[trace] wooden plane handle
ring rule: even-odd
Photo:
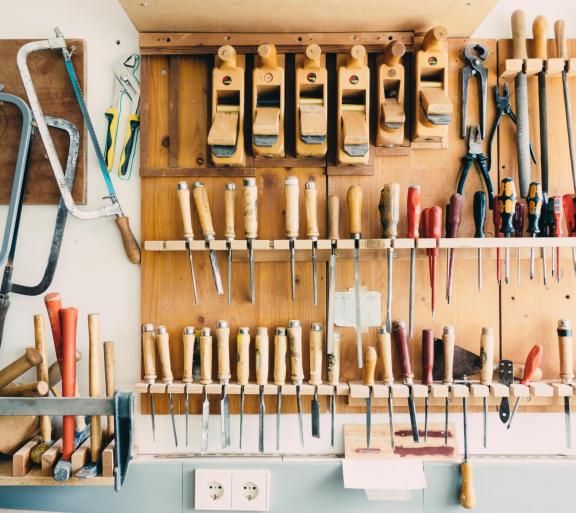
[[[280,386],[285,385],[286,375],[287,342],[287,337],[285,328],[277,328],[274,340],[274,384]]]
[[[484,385],[489,385],[492,383],[494,367],[494,335],[492,327],[483,327],[480,342],[480,383]]]
[[[187,183],[183,181],[177,184],[177,194],[181,215],[184,230],[183,235],[186,240],[193,239],[194,237],[191,214],[190,191]]]
[[[355,45],[351,48],[347,58],[346,67],[351,68],[360,68],[364,67],[365,63],[365,59],[367,54],[365,46],[359,45]]]
[[[327,380],[328,384],[334,385],[338,385],[340,381],[340,347],[341,337],[339,332],[333,331],[332,348],[332,353],[327,355]]]
[[[160,361],[162,375],[161,382],[167,384],[171,384],[173,381],[173,376],[171,368],[169,338],[169,333],[163,325],[156,328],[156,343],[157,351]]]
[[[193,188],[193,192],[192,192],[197,213],[203,234],[206,239],[213,239],[215,235],[215,230],[214,230],[207,191],[205,185],[201,182],[195,182]]]
[[[249,383],[249,358],[250,336],[248,328],[240,328],[237,337],[237,367],[236,371],[238,384],[245,385]]]
[[[101,371],[102,361],[100,350],[100,318],[99,314],[88,314],[88,321],[89,345],[89,397],[102,397],[102,375]],[[99,461],[102,448],[102,430],[101,417],[94,415],[90,417],[90,452],[92,464]]]
[[[114,343],[110,341],[105,341],[103,345],[104,355],[105,382],[106,396],[110,398],[114,397],[116,388],[115,385],[115,356]],[[114,416],[107,416],[107,433],[108,437],[113,437],[115,432],[114,423]]]
[[[230,357],[229,353],[230,339],[230,329],[226,321],[218,321],[217,326],[215,330],[217,343],[218,375],[219,382],[228,382],[231,376],[230,367]]]
[[[316,386],[322,384],[322,365],[323,343],[323,336],[322,325],[318,323],[314,323],[311,328],[309,337],[310,353],[310,375],[309,384]]]
[[[422,49],[426,52],[443,51],[443,42],[446,38],[448,33],[447,28],[443,26],[436,26],[428,31],[425,35],[422,42]]]
[[[383,56],[384,63],[388,66],[393,67],[399,64],[400,60],[406,51],[406,47],[402,42],[397,40],[392,40],[386,47]]]
[[[265,327],[258,327],[256,331],[255,342],[255,356],[256,378],[256,383],[259,385],[266,385],[268,381],[269,365],[269,340],[268,329]]]
[[[306,182],[304,194],[307,225],[307,231],[306,236],[309,238],[318,238],[319,234],[317,208],[317,191],[315,182],[311,180]]]
[[[244,219],[244,227],[246,239],[256,239],[257,237],[258,226],[257,203],[257,198],[258,192],[255,178],[245,178],[243,181],[243,191]]]
[[[196,336],[194,327],[184,327],[182,338],[183,346],[183,374],[182,381],[185,383],[193,383],[193,365],[194,349]]]
[[[567,42],[565,31],[565,25],[566,25],[564,20],[558,20],[554,23],[555,41],[557,57],[564,59],[568,59]]]
[[[320,46],[316,44],[311,44],[306,47],[305,54],[306,58],[304,64],[304,68],[319,68],[321,64],[321,60],[320,62],[322,52]]]
[[[362,216],[362,205],[363,201],[362,190],[358,185],[352,185],[348,190],[347,195],[347,199],[349,219],[349,231],[352,236],[361,234],[362,230],[361,218]]]
[[[231,240],[235,238],[235,211],[236,191],[236,187],[234,183],[227,183],[225,186],[224,196],[225,210],[225,230],[224,237]]]
[[[364,355],[364,385],[369,386],[373,386],[375,383],[375,369],[377,360],[377,356],[376,349],[371,346],[366,348]]]
[[[331,240],[339,240],[339,199],[337,195],[330,195],[328,198],[328,225],[329,229],[328,238]]]
[[[20,357],[2,369],[0,371],[0,389],[9,384],[29,370],[34,367],[36,367],[42,363],[42,356],[40,352],[33,348],[26,348],[25,353]]]
[[[526,20],[524,11],[520,10],[515,10],[512,14],[511,20],[513,41],[513,59],[527,59],[526,38]]]
[[[532,29],[533,33],[533,40],[534,58],[546,60],[547,58],[547,47],[548,37],[547,33],[548,29],[548,24],[546,16],[537,16],[534,20]]]
[[[285,178],[285,218],[286,236],[289,238],[297,238],[299,234],[299,185],[298,178],[294,176],[290,176]]]
[[[142,328],[142,353],[143,357],[144,379],[145,383],[154,383],[157,377],[156,368],[155,334],[154,325],[150,324],[144,324]]]
[[[204,385],[212,383],[212,349],[213,341],[210,329],[208,328],[202,328],[200,338],[199,336],[200,350],[200,383]]]

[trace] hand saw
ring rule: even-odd
[[[59,29],[55,29],[56,37],[51,39],[30,42],[21,47],[17,55],[17,65],[29,100],[30,106],[61,194],[68,210],[73,216],[84,220],[116,215],[116,223],[120,231],[125,251],[131,262],[140,263],[140,248],[129,226],[129,219],[124,215],[98,143],[97,137],[84,100],[71,58],[74,49],[68,49],[66,41]],[[27,64],[27,58],[31,53],[42,50],[61,50],[68,75],[77,101],[83,116],[93,148],[96,154],[97,160],[108,191],[108,198],[112,204],[93,210],[82,210],[78,208],[66,183],[65,176],[46,122]]]

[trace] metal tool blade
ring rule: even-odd
[[[278,137],[277,135],[261,135],[253,134],[253,144],[258,147],[272,147],[277,143]]]
[[[570,396],[564,396],[564,404],[565,424],[566,446],[570,450],[572,446],[571,439],[571,419],[570,400]]]
[[[243,433],[243,424],[244,408],[245,390],[245,386],[241,384],[240,403],[240,416],[239,437],[239,449],[242,449]]]
[[[448,445],[448,432],[449,412],[449,397],[445,397],[445,413],[444,434],[444,445]],[[450,386],[449,388],[449,393],[450,391]]]
[[[254,258],[253,243],[252,239],[248,239],[247,243],[248,247],[249,259],[249,270],[250,288],[250,292],[251,304],[253,304],[255,300],[255,285],[254,262]]]
[[[429,399],[428,395],[425,399],[425,413],[424,432],[424,440],[427,441],[428,427],[428,419],[429,403]]]
[[[468,432],[467,425],[468,427],[467,418],[467,397],[463,397],[462,399],[463,409],[463,425],[464,431],[463,435],[464,441],[464,461],[468,461]]]
[[[413,388],[410,384],[409,389],[408,405],[411,425],[412,435],[414,443],[419,443],[419,435],[416,414],[414,399],[413,392]]]
[[[304,447],[304,434],[303,425],[302,410],[300,390],[301,386],[300,385],[296,385],[297,406],[298,420],[299,424],[300,442],[302,447]]]
[[[522,72],[516,75],[515,82],[516,115],[517,119],[517,147],[518,169],[520,192],[521,198],[526,198],[528,192],[531,174],[530,143],[529,120],[528,101],[527,78],[526,73]]]
[[[562,77],[563,89],[567,127],[569,150],[574,189],[576,190],[576,151],[574,146],[573,123],[573,119],[571,103],[571,96],[569,88],[567,73],[565,69],[562,72]]]
[[[372,387],[369,387],[369,394],[366,400],[366,446],[369,450],[371,441],[371,437],[372,405]]]
[[[260,384],[259,391],[259,452],[262,453],[264,452],[264,418],[265,414],[264,391],[264,386]]]
[[[207,391],[206,386],[204,386],[202,394],[203,395],[202,404],[202,419],[201,442],[201,452],[206,452],[208,448],[208,444],[209,410],[209,403]]]
[[[354,256],[354,282],[355,304],[355,323],[357,347],[358,367],[362,368],[363,365],[362,350],[361,315],[360,300],[360,279],[359,256],[359,240],[355,239]]]
[[[487,399],[485,396],[483,399],[483,447],[487,449],[487,416],[488,412]]]
[[[412,338],[413,334],[414,312],[415,283],[415,275],[416,271],[415,264],[416,249],[412,248],[410,252],[410,271],[409,294],[409,338]]]
[[[169,400],[169,407],[171,418],[173,433],[174,438],[175,446],[178,447],[178,441],[176,427],[175,421],[174,410],[173,397],[171,393],[168,394]]]
[[[360,157],[366,155],[368,152],[369,148],[367,144],[345,144],[343,147],[344,151],[351,157]]]
[[[230,418],[229,397],[227,393],[227,388],[226,384],[222,384],[222,388],[220,405],[221,419],[221,442],[223,448],[229,447],[231,442],[230,439]]]
[[[292,300],[295,300],[296,296],[296,292],[295,271],[295,254],[294,239],[290,239],[289,245],[290,247],[290,259],[291,281],[291,288]]]
[[[388,392],[388,410],[389,422],[390,440],[392,449],[396,448],[395,447],[395,438],[393,418],[393,405],[392,388],[390,385]]]
[[[218,262],[215,252],[211,248],[209,251],[209,255],[211,266],[213,276],[216,289],[218,295],[223,295],[224,293]]]
[[[387,252],[387,267],[388,271],[387,280],[387,295],[386,318],[386,330],[391,333],[392,320],[392,316],[391,311],[392,307],[393,265],[393,249],[389,248]]]
[[[318,398],[318,388],[316,385],[314,392],[313,398],[311,402],[311,413],[312,433],[313,438],[320,438],[320,404]]]
[[[336,402],[337,388],[335,385],[333,388],[333,393],[330,397],[330,401],[331,423],[331,446],[334,447],[335,445],[335,422],[336,406]]]
[[[333,350],[334,319],[334,309],[335,287],[336,265],[336,260],[335,243],[333,240],[332,245],[332,249],[329,260],[329,283],[327,303],[327,354],[332,354]]]
[[[185,444],[187,448],[189,444],[189,398],[188,389],[186,385],[185,387]]]
[[[198,297],[197,286],[194,268],[193,257],[193,253],[189,243],[187,243],[188,247],[189,260],[190,266],[193,289],[195,303],[198,304]]]
[[[544,191],[548,191],[548,148],[547,125],[547,105],[546,82],[546,71],[544,70],[538,73],[539,124],[540,130],[540,162],[542,181],[542,188]]]
[[[509,387],[513,382],[513,362],[509,360],[501,360],[498,368],[499,382]],[[510,407],[508,397],[502,397],[499,409],[499,418],[504,424],[508,423],[510,416]]]
[[[520,397],[517,397],[514,404],[511,414],[508,421],[507,426],[506,424],[507,429],[510,429],[516,412],[519,405],[520,399]]]
[[[312,261],[313,283],[313,301],[314,305],[318,305],[318,293],[317,270],[317,241],[312,241]]]
[[[277,394],[276,407],[276,450],[279,451],[280,449],[280,438],[281,416],[282,390],[282,386],[278,386]]]
[[[156,441],[155,434],[155,411],[153,394],[150,393],[150,386],[148,390],[149,396],[149,402],[151,418],[152,429],[153,439],[154,443]]]
[[[228,258],[228,304],[231,304],[232,292],[232,251],[231,242],[227,240]]]

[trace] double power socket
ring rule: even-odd
[[[195,510],[240,511],[269,511],[270,470],[208,469],[195,469]]]

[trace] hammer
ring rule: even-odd
[[[38,366],[42,361],[42,355],[35,348],[26,348],[24,355],[14,361],[2,369],[0,371],[0,389],[11,383],[26,372],[33,367]]]

